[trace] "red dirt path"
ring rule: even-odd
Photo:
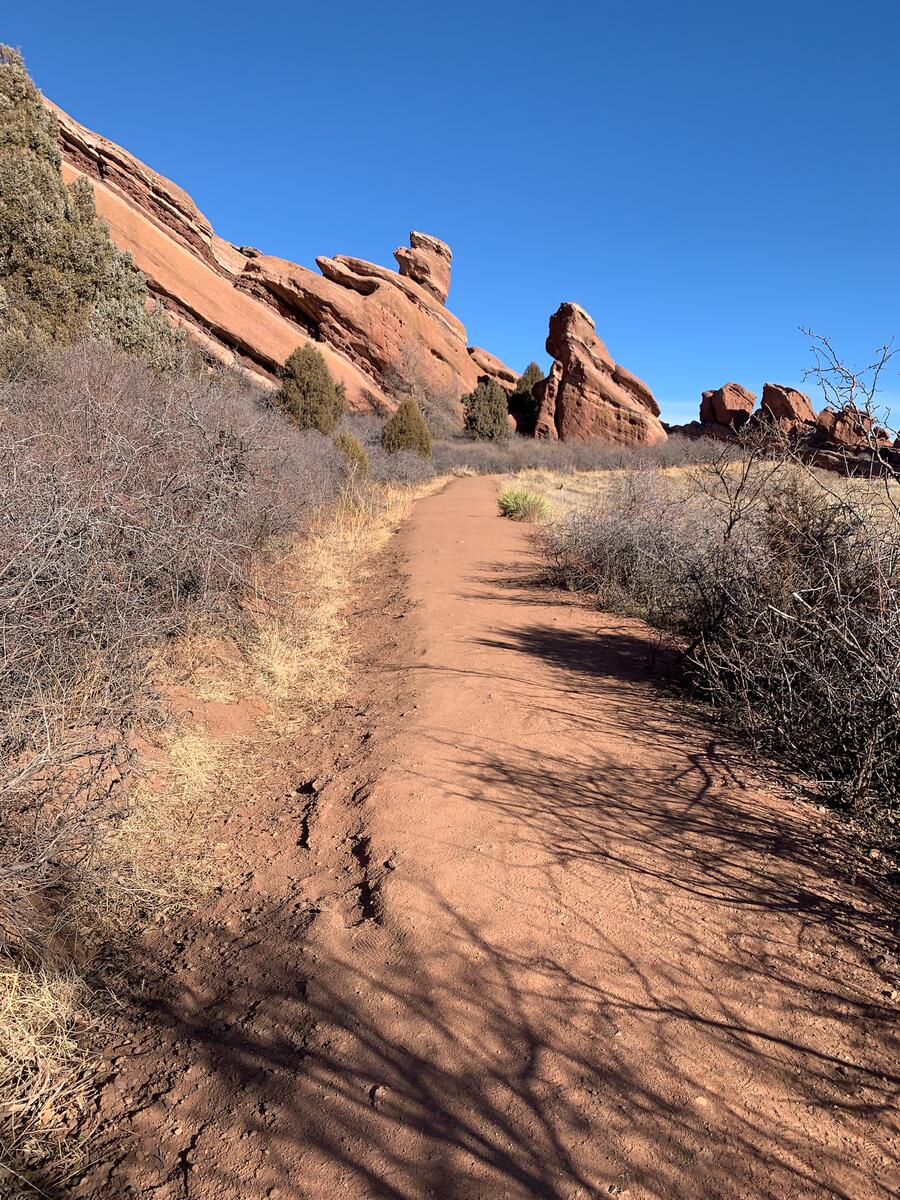
[[[421,502],[391,547],[356,617],[358,673],[352,702],[322,724],[320,746],[284,790],[235,815],[227,827],[249,865],[241,884],[201,909],[187,925],[148,937],[147,957],[166,974],[112,1053],[102,1110],[126,1140],[115,1160],[88,1176],[82,1196],[204,1200],[566,1198],[626,1195],[636,1200],[839,1197],[852,1200],[889,1197],[896,1182],[896,1006],[877,970],[884,922],[860,886],[843,882],[841,832],[813,809],[763,787],[719,738],[660,695],[647,631],[535,586],[527,532],[495,516],[496,482],[468,478]]]

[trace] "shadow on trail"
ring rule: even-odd
[[[496,651],[491,679],[534,713],[580,734],[579,750],[535,756],[527,744],[493,744],[471,732],[427,730],[418,781],[489,809],[513,834],[484,852],[484,886],[491,889],[491,853],[522,854],[515,903],[527,908],[556,898],[559,942],[538,958],[529,944],[499,946],[457,905],[429,890],[429,910],[441,917],[408,945],[371,921],[354,930],[357,952],[334,956],[315,932],[328,915],[300,911],[301,900],[255,913],[244,932],[242,950],[209,993],[197,994],[183,974],[148,1000],[142,1019],[166,1030],[187,1079],[179,1098],[179,1121],[196,1129],[188,1154],[170,1137],[161,1147],[162,1199],[227,1195],[462,1200],[580,1200],[624,1193],[670,1200],[885,1198],[892,1194],[887,1175],[898,1087],[896,1009],[874,998],[871,967],[892,936],[882,898],[847,886],[839,837],[832,843],[801,805],[761,794],[731,748],[709,731],[685,736],[685,716],[653,690],[646,638],[635,623],[608,621],[585,634],[541,624],[499,629],[477,644]],[[235,932],[206,923],[195,930],[211,957]],[[429,773],[450,747],[465,766],[451,783]],[[575,873],[597,903],[570,905],[564,881]],[[217,1081],[192,1112],[190,1072]],[[534,662],[559,670],[559,678],[535,687]],[[642,755],[611,731],[640,730]],[[853,1162],[846,1146],[866,1142],[869,1161]]]
[[[869,1179],[865,1191],[822,1183],[848,1169],[840,1146],[817,1140],[794,1114],[836,1112],[871,1122],[873,1140],[894,1099],[896,1080],[867,1065],[885,1053],[889,1012],[837,993],[805,994],[805,1016],[867,1023],[868,1052],[846,1062],[819,1051],[798,1027],[794,1036],[773,1036],[733,1010],[726,995],[699,1007],[671,1001],[697,964],[687,960],[678,973],[654,981],[597,927],[578,930],[613,973],[581,979],[556,960],[498,951],[464,918],[445,905],[430,953],[374,970],[314,953],[304,979],[286,965],[248,955],[244,964],[255,1005],[251,1017],[231,990],[199,1013],[186,1013],[186,993],[158,999],[147,1016],[170,1027],[190,1061],[219,1076],[226,1107],[203,1115],[218,1126],[212,1145],[196,1155],[196,1195],[234,1194],[236,1184],[255,1195],[314,1197],[336,1194],[335,1180],[360,1197],[419,1198],[532,1197],[550,1200],[603,1196],[627,1187],[670,1200],[742,1196],[889,1196],[888,1189]],[[710,1052],[740,1065],[751,1091],[780,1093],[779,1113],[747,1110],[746,1096],[723,1093],[708,1069]],[[260,1156],[240,1159],[246,1178],[220,1164],[216,1147],[236,1140],[265,1147]],[[590,1054],[572,1052],[571,1030],[590,1031]],[[471,1012],[478,1012],[477,1040],[472,1035]]]
[[[520,901],[557,889],[561,873],[580,871],[596,882],[597,908],[590,914],[568,910],[561,891],[559,951],[537,962],[528,946],[501,949],[441,897],[431,897],[442,917],[412,955],[374,953],[364,927],[365,954],[338,960],[316,947],[315,922],[307,949],[280,962],[254,952],[251,931],[239,979],[224,980],[221,996],[199,1002],[182,988],[158,997],[147,1016],[170,1028],[190,1060],[222,1080],[223,1108],[204,1117],[218,1126],[209,1149],[200,1137],[195,1158],[199,1197],[237,1184],[216,1156],[222,1133],[262,1148],[243,1184],[249,1194],[316,1198],[342,1180],[348,1194],[397,1200],[526,1197],[556,1200],[617,1194],[615,1188],[669,1200],[743,1197],[888,1197],[891,1189],[866,1167],[848,1162],[841,1131],[849,1125],[887,1157],[897,1091],[895,1010],[873,1000],[866,965],[887,928],[877,906],[847,899],[834,864],[796,806],[778,807],[756,795],[711,736],[690,754],[664,714],[639,711],[660,753],[641,773],[589,749],[576,760],[559,755],[535,761],[512,745],[491,756],[477,742],[466,748],[471,766],[455,788],[515,823],[517,839],[542,855]],[[578,639],[532,628],[498,639],[518,653],[548,655],[567,672],[590,651]],[[613,634],[587,669],[614,679],[641,648]],[[619,939],[615,912],[622,902],[647,916],[644,942]],[[259,914],[269,947],[281,914]],[[297,929],[286,924],[281,942],[290,947]],[[721,1084],[722,1077],[744,1081],[737,1093]],[[213,947],[220,933],[206,928],[203,933]]]

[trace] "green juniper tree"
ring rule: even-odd
[[[506,392],[497,381],[486,376],[482,376],[474,390],[463,397],[464,425],[469,436],[475,440],[498,441],[506,439],[510,432],[508,420],[508,405]]]
[[[292,421],[303,429],[314,429],[329,435],[336,429],[346,408],[346,397],[343,385],[335,383],[321,353],[309,342],[293,350],[281,370],[282,385],[276,398]]]
[[[6,345],[45,344],[65,345],[82,338],[108,340],[126,350],[162,357],[170,355],[179,341],[162,308],[148,305],[149,295],[146,281],[129,255],[114,247],[106,224],[97,217],[91,184],[83,177],[68,187],[63,184],[56,122],[27,73],[20,53],[8,47],[0,47],[0,335]]]
[[[400,403],[397,409],[383,424],[381,439],[382,445],[387,453],[392,454],[402,450],[412,451],[424,459],[430,457],[432,448],[431,435],[419,409],[415,401],[411,396],[407,396]]]
[[[532,393],[534,386],[544,378],[543,372],[537,363],[531,362],[525,369],[508,401],[509,411],[514,417],[519,431],[527,435],[533,435],[537,419],[537,404]]]

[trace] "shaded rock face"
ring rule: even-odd
[[[868,444],[873,428],[873,420],[867,415],[852,409],[836,411],[827,406],[819,415],[816,421],[816,432],[820,441],[841,449],[855,449]]]
[[[738,383],[730,382],[717,389],[706,391],[702,394],[699,417],[701,425],[718,425],[733,429],[739,429],[749,420],[756,403],[757,396]]]
[[[495,380],[509,393],[513,392],[518,384],[519,376],[498,358],[482,348],[469,346],[468,353],[478,369],[479,374]]]
[[[211,358],[248,370],[263,384],[271,387],[283,362],[300,343],[315,342],[336,380],[344,384],[351,407],[364,411],[395,408],[397,396],[410,392],[444,405],[458,417],[460,396],[472,389],[483,370],[468,352],[465,326],[443,306],[450,284],[451,251],[440,239],[413,231],[409,246],[396,251],[400,272],[345,256],[316,260],[321,273],[220,239],[188,194],[116,145],[85,128],[47,101],[58,119],[65,182],[83,175],[92,181],[97,207],[118,247],[130,251],[155,297]],[[496,372],[514,374],[490,355]]]
[[[442,304],[446,301],[450,286],[450,269],[452,254],[449,246],[435,237],[412,230],[410,234],[410,246],[397,248],[394,252],[394,256],[399,266],[400,274],[420,284]]]
[[[554,361],[546,378],[535,386],[533,394],[539,406],[535,436],[545,440],[568,439],[596,440],[611,445],[633,445],[650,444],[666,440],[666,433],[658,419],[660,409],[648,387],[635,376],[614,362],[602,340],[596,334],[592,318],[577,304],[568,302],[562,304],[550,320],[546,349]]]
[[[778,422],[785,422],[798,426],[808,423],[814,424],[817,418],[809,397],[796,389],[781,385],[766,383],[763,388],[760,410]]]

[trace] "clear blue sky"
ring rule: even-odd
[[[119,0],[6,0],[0,38],[21,47],[38,86],[79,120],[118,142],[188,190],[224,237],[311,265],[317,254],[347,253],[392,265],[391,251],[415,227],[449,240],[455,254],[450,306],[468,325],[470,338],[521,369],[532,356],[542,362],[548,315],[566,298],[586,306],[616,359],[650,383],[671,420],[695,415],[700,391],[733,378],[758,392],[765,379],[798,384],[808,357],[799,323],[827,333],[854,358],[900,331],[900,0],[614,0],[573,0],[563,5],[460,0],[454,4],[189,0],[182,3],[124,4]],[[896,368],[887,386],[900,397]]]

